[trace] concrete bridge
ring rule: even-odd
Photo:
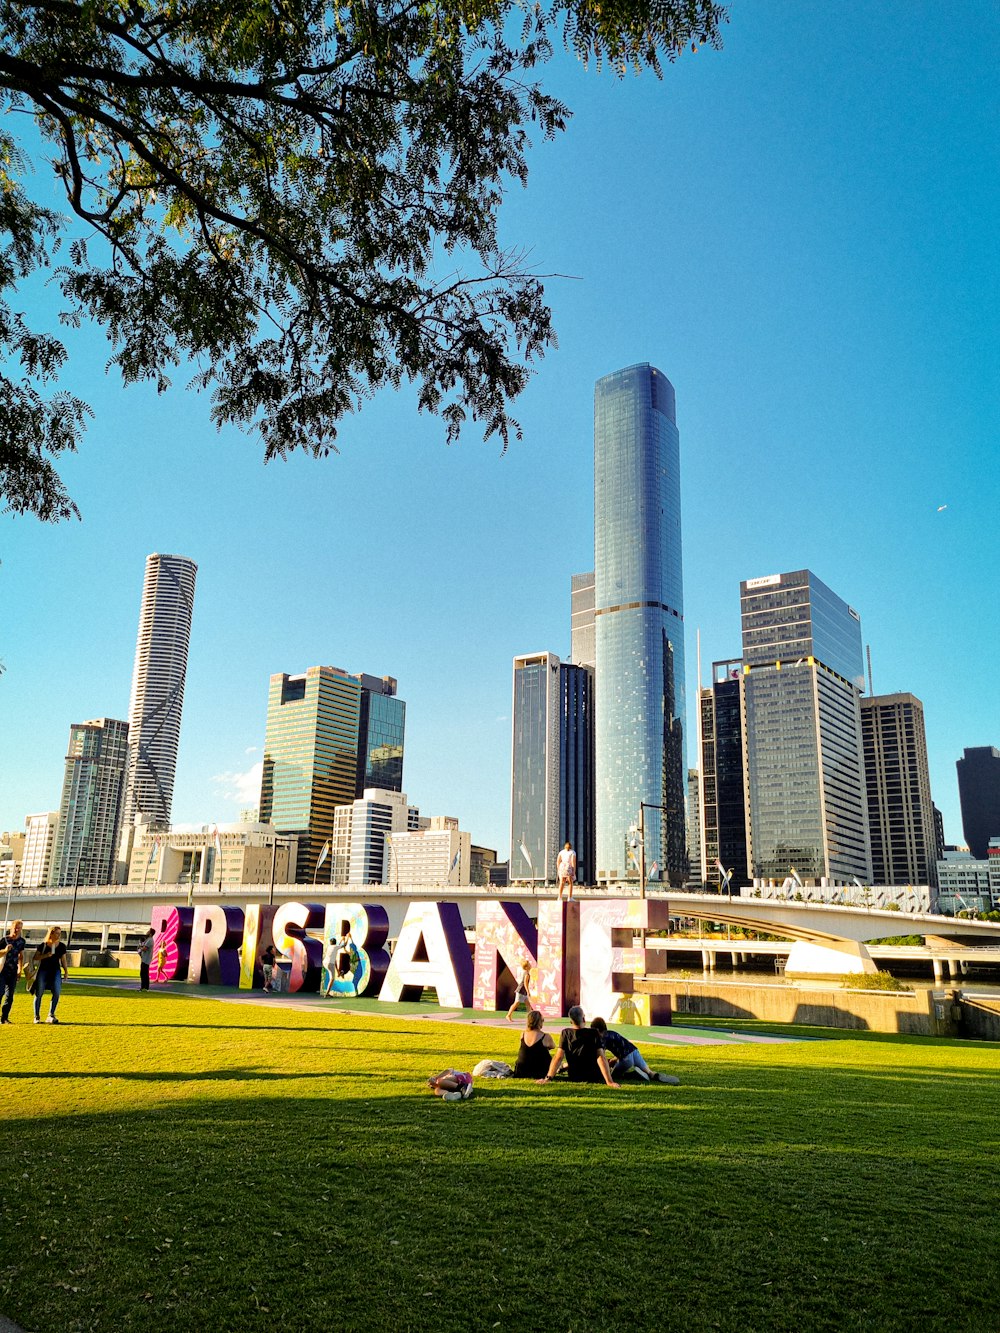
[[[941,960],[958,960],[974,952],[1000,949],[1000,923],[873,908],[655,890],[649,898],[668,902],[673,917],[739,926],[792,941],[785,968],[786,977],[830,976],[877,970],[865,942],[900,934],[923,935],[928,950],[920,955],[936,962],[935,977],[939,977]],[[72,917],[81,929],[128,933],[149,924],[151,910],[156,904],[246,904],[267,902],[273,893],[268,886],[238,885],[153,885],[140,889],[112,886],[49,889],[12,891],[8,916],[23,918],[32,929],[52,924],[66,925]],[[382,886],[275,886],[272,899],[277,903],[293,899],[324,903],[333,901],[378,903],[388,911],[391,935],[397,934],[411,900],[444,900],[457,902],[467,928],[475,925],[475,904],[479,899],[496,898],[520,902],[532,916],[538,897],[552,897],[551,889],[540,892],[515,887],[493,890],[480,886],[433,885]],[[717,939],[705,941],[713,950],[755,952],[751,941],[724,944]],[[581,899],[609,896],[602,890],[582,890]],[[633,896],[626,885],[612,896]]]

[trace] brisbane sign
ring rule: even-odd
[[[325,982],[344,995],[364,995],[385,1002],[418,1001],[426,988],[435,991],[439,1005],[491,1011],[506,1009],[514,998],[515,976],[525,961],[531,967],[533,1003],[548,1017],[563,1016],[574,1003],[590,1014],[610,1015],[623,996],[631,998],[640,1023],[669,1023],[668,997],[633,994],[635,977],[656,969],[663,952],[645,949],[645,932],[667,928],[670,906],[663,900],[601,898],[574,902],[540,901],[535,921],[519,903],[493,899],[476,902],[474,943],[470,943],[456,902],[410,902],[391,955],[387,947],[390,921],[384,908],[376,904],[287,902],[278,906],[155,906],[151,914],[157,965],[152,981],[178,980],[252,990],[263,985],[261,955],[271,942],[285,958],[290,992],[317,992]],[[323,976],[324,941],[341,938],[349,929],[359,957],[352,980]]]

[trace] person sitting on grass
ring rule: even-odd
[[[609,1030],[603,1018],[596,1017],[592,1020],[591,1028],[600,1034],[606,1051],[612,1054],[616,1061],[613,1069],[614,1077],[619,1080],[630,1074],[634,1074],[645,1082],[656,1081],[669,1084],[678,1085],[680,1081],[676,1076],[664,1073],[655,1073],[651,1070],[637,1047],[617,1031]]]
[[[552,1037],[543,1031],[544,1018],[540,1011],[534,1009],[527,1015],[526,1028],[522,1035],[513,1073],[514,1078],[544,1078],[548,1071],[554,1044]]]
[[[572,1006],[568,1015],[573,1027],[564,1028],[560,1035],[559,1046],[553,1053],[548,1073],[536,1081],[543,1085],[553,1079],[561,1066],[565,1061],[569,1079],[575,1082],[604,1082],[609,1088],[618,1089],[620,1085],[612,1079],[600,1034],[592,1028],[585,1027],[585,1013],[580,1006]]]
[[[471,1074],[448,1068],[428,1079],[428,1085],[436,1096],[440,1096],[443,1100],[452,1102],[470,1098],[473,1091],[473,1078]]]

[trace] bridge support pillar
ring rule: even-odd
[[[702,957],[703,971],[707,972],[714,969],[712,967],[713,960],[710,951],[703,948],[702,951]]]
[[[102,953],[107,951],[110,934],[110,926],[106,924],[102,928],[100,949]]]
[[[935,984],[938,985],[942,984],[943,979],[941,961],[938,957],[932,959],[934,979]]]
[[[839,940],[828,940],[821,943],[810,941],[794,941],[784,971],[785,978],[824,978],[837,977],[852,973],[873,973],[878,970],[864,943],[847,939]]]

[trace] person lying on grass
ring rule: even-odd
[[[600,1034],[592,1028],[586,1027],[584,1011],[578,1006],[572,1006],[568,1015],[573,1026],[562,1030],[558,1048],[554,1051],[547,1075],[537,1081],[540,1085],[550,1082],[565,1061],[569,1080],[580,1082],[604,1082],[609,1088],[618,1089],[620,1085],[612,1079]]]
[[[605,1051],[616,1057],[612,1072],[617,1080],[632,1073],[645,1082],[654,1081],[676,1085],[681,1081],[677,1077],[663,1072],[655,1073],[651,1070],[637,1047],[617,1031],[609,1030],[604,1019],[596,1016],[591,1023],[591,1028],[601,1035]]]
[[[428,1085],[436,1096],[441,1096],[444,1101],[456,1101],[466,1099],[472,1096],[473,1086],[473,1079],[471,1074],[448,1068],[429,1078]]]

